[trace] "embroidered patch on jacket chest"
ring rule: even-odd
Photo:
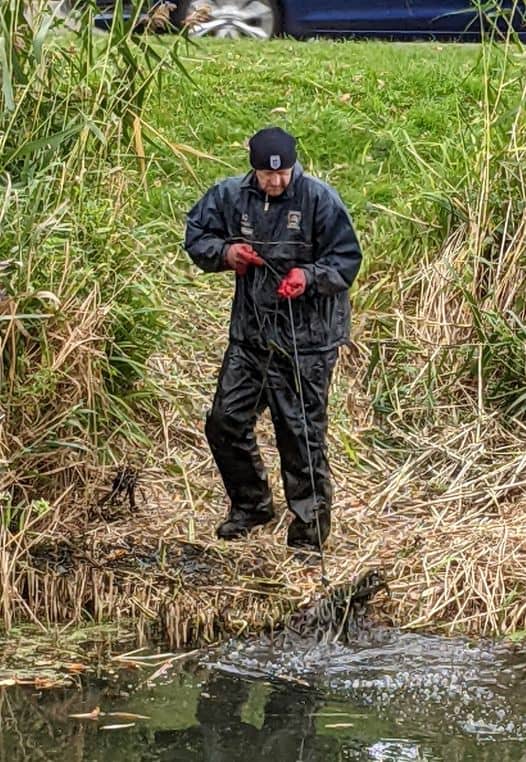
[[[240,229],[243,236],[250,237],[254,236],[254,229],[249,219],[248,214],[244,213],[242,216]]]
[[[300,226],[302,217],[302,213],[299,211],[288,211],[288,220],[287,229],[296,230],[300,230]]]

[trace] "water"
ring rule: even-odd
[[[149,684],[152,669],[88,680],[81,690],[40,691],[18,688],[1,691],[0,761],[121,762],[242,762],[329,762],[342,760],[396,762],[526,762],[526,655],[489,645],[472,645],[464,641],[390,632],[346,648],[339,646],[312,646],[298,641],[285,650],[274,649],[263,640],[232,643],[184,662]],[[105,714],[94,721],[71,719],[69,714],[90,711],[98,706]],[[108,716],[109,711],[148,715],[146,720]],[[132,725],[121,729],[106,728],[116,724]]]

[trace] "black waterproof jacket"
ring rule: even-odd
[[[362,255],[348,212],[336,191],[325,183],[304,173],[298,162],[294,168],[292,181],[280,197],[268,197],[260,189],[254,172],[238,177],[231,177],[213,186],[188,214],[185,243],[186,249],[196,265],[206,272],[218,272],[225,269],[225,252],[232,242],[248,242],[267,263],[265,267],[250,267],[245,277],[236,276],[236,288],[230,326],[230,340],[263,350],[276,349],[291,353],[294,332],[299,353],[326,351],[348,341],[350,322],[350,308],[348,291],[360,267]],[[307,275],[307,289],[304,295],[291,301],[294,327],[291,323],[288,300],[279,298],[276,293],[279,282],[293,267],[301,267]]]

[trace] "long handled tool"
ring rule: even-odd
[[[312,493],[313,507],[315,518],[320,556],[321,576],[321,582],[324,587],[328,587],[330,583],[327,575],[321,533],[319,514],[319,508],[316,491],[313,463],[309,439],[307,419],[303,393],[303,389],[294,322],[291,297],[287,297],[289,315],[293,345],[296,380],[299,396],[305,440],[309,471]]]
[[[319,515],[319,507],[316,490],[313,461],[309,437],[306,410],[303,392],[303,383],[299,359],[299,355],[297,342],[292,304],[292,299],[287,297],[289,318],[293,349],[293,359],[294,369],[299,398],[306,449],[313,504],[313,511],[315,518],[320,556],[321,576],[322,585],[327,588],[330,584],[326,569],[325,558],[323,548]],[[267,260],[262,257],[266,267],[279,281],[282,277],[273,266]]]

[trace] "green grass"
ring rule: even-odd
[[[245,172],[247,164],[246,140],[258,128],[274,122],[298,136],[300,157],[306,169],[337,187],[349,207],[364,248],[364,265],[353,294],[358,320],[367,319],[367,334],[386,340],[395,332],[392,310],[406,311],[409,319],[417,307],[421,315],[428,308],[422,302],[422,271],[443,260],[447,242],[456,241],[454,255],[446,257],[450,275],[440,281],[445,301],[455,298],[473,330],[460,340],[470,346],[452,356],[441,356],[422,376],[420,369],[423,345],[411,335],[390,361],[390,374],[371,367],[378,412],[393,411],[392,390],[407,397],[415,393],[412,375],[422,380],[418,398],[426,412],[436,404],[435,387],[450,368],[469,385],[480,373],[487,400],[515,414],[525,411],[523,295],[518,287],[517,270],[524,276],[524,259],[517,248],[507,252],[501,242],[505,215],[509,240],[520,231],[525,188],[518,166],[523,156],[524,115],[522,85],[525,63],[521,48],[512,44],[496,46],[322,41],[308,43],[280,40],[261,45],[207,41],[189,50],[185,62],[192,80],[168,78],[161,91],[153,93],[148,105],[149,117],[171,141],[187,143],[227,164],[204,160],[192,161],[195,178],[181,170],[180,164],[162,157],[151,167],[155,179],[148,193],[146,215],[173,216],[175,230],[181,237],[185,212],[209,184],[228,174]],[[519,318],[512,324],[502,314],[503,304]],[[482,363],[477,370],[475,356],[481,345]],[[507,263],[515,257],[516,263],[512,275]],[[179,262],[184,263],[187,255],[178,249]],[[436,289],[427,294],[432,302]]]
[[[399,254],[416,256],[412,239],[415,225],[381,212],[376,205],[388,206],[391,211],[425,218],[425,236],[433,234],[427,228],[445,215],[438,201],[425,195],[436,193],[439,178],[434,178],[428,167],[439,167],[442,180],[447,166],[449,183],[455,187],[464,181],[466,171],[463,143],[480,142],[482,85],[479,46],[402,45],[379,43],[354,43],[274,41],[258,48],[247,42],[228,46],[208,41],[196,51],[205,60],[188,62],[188,67],[197,88],[189,81],[167,81],[158,97],[153,96],[150,105],[152,119],[174,140],[187,142],[230,163],[233,172],[243,172],[247,166],[246,139],[264,124],[277,123],[293,132],[299,139],[299,152],[306,169],[336,186],[349,206],[366,249],[366,267],[374,270],[374,263]],[[177,193],[181,213],[198,194],[176,167],[172,193]],[[195,166],[201,188],[229,172],[228,168],[202,161]],[[170,191],[170,186],[163,185],[163,195]]]
[[[299,154],[305,168],[336,187],[348,205],[364,247],[365,262],[358,286],[357,305],[367,307],[371,301],[371,289],[362,288],[374,271],[383,273],[387,265],[405,272],[418,263],[424,251],[439,247],[458,213],[454,199],[464,198],[477,164],[477,146],[481,145],[485,128],[483,116],[484,77],[481,47],[477,46],[335,42],[300,43],[284,40],[256,47],[247,41],[228,46],[211,40],[201,44],[187,65],[193,80],[168,79],[149,104],[151,118],[170,139],[190,144],[228,163],[228,167],[206,161],[192,162],[198,182],[181,173],[180,165],[162,162],[165,175],[158,192],[150,191],[149,203],[164,214],[175,211],[176,220],[181,226],[184,213],[206,186],[227,174],[245,172],[247,165],[246,139],[263,125],[276,123],[293,132],[299,139]],[[374,294],[375,306],[381,306],[382,296]]]
[[[19,15],[3,10],[3,34],[23,41],[3,63],[2,127],[4,208],[0,259],[13,263],[4,279],[9,309],[21,317],[4,321],[1,404],[7,412],[2,451],[12,470],[4,485],[16,503],[44,489],[40,476],[64,450],[69,452],[65,472],[76,474],[80,463],[120,460],[132,441],[144,451],[151,445],[146,430],[157,420],[159,400],[175,397],[189,423],[212,390],[214,373],[201,374],[197,390],[193,362],[219,358],[226,334],[231,290],[229,276],[198,277],[181,246],[186,211],[214,180],[247,169],[246,141],[254,131],[270,123],[283,125],[298,137],[300,158],[306,169],[337,187],[348,206],[363,246],[365,261],[353,293],[356,340],[365,342],[358,376],[378,415],[407,415],[415,426],[426,415],[442,416],[443,401],[467,393],[518,415],[526,409],[524,374],[524,296],[517,284],[524,273],[524,258],[518,246],[525,193],[518,162],[524,151],[523,51],[513,45],[491,46],[276,40],[268,43],[207,41],[179,46],[174,38],[132,38],[128,29],[116,27],[110,36],[93,36],[87,26],[75,38],[28,31]],[[414,322],[417,316],[434,324],[436,295],[440,293],[469,328],[432,357]],[[185,369],[167,382],[151,373],[152,358],[168,350]],[[428,282],[437,266],[440,270],[439,287]],[[345,446],[355,454],[355,444],[344,431]]]

